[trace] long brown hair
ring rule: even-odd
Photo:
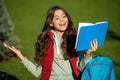
[[[70,15],[67,13],[65,9],[60,6],[55,6],[51,7],[48,11],[46,15],[46,18],[42,32],[38,37],[38,38],[35,44],[35,51],[36,49],[35,55],[35,59],[34,57],[35,61],[37,61],[38,64],[41,65],[43,64],[43,60],[44,56],[48,55],[47,54],[46,51],[47,45],[48,39],[49,41],[49,36],[46,34],[49,29],[50,31],[53,27],[50,26],[51,21],[52,22],[54,15],[55,11],[58,10],[62,10],[64,12],[68,19],[68,26],[64,33],[62,37],[63,39],[63,41],[61,45],[61,49],[63,50],[64,54],[63,53],[64,57],[69,56],[68,52],[69,53],[74,51],[74,50],[76,35],[76,30],[73,25]]]

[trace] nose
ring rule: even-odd
[[[60,18],[61,23],[63,20],[64,22],[64,18]]]

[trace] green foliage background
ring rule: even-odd
[[[8,11],[11,17],[11,18],[15,25],[15,31],[14,33],[20,38],[21,42],[23,55],[25,55],[29,60],[33,61],[34,53],[34,43],[36,40],[39,33],[40,35],[43,26],[47,10],[49,9],[49,7],[56,5],[60,5],[62,6],[68,11],[72,18],[72,20],[75,26],[78,27],[78,23],[81,22],[91,22],[93,23],[101,21],[107,21],[111,24],[109,24],[109,28],[105,42],[105,44],[104,46],[99,48],[97,52],[94,54],[100,54],[108,57],[112,59],[114,63],[115,67],[115,69],[116,79],[119,80],[120,78],[120,35],[120,21],[119,23],[120,15],[120,9],[119,11],[120,5],[120,1],[118,0],[73,0],[49,0],[4,0]],[[13,58],[9,61],[7,61],[0,63],[0,70],[3,71],[4,71],[20,80],[39,80],[39,78],[35,78],[32,74],[27,71],[18,59],[19,58]]]

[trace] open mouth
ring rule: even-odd
[[[61,24],[58,25],[60,26],[65,26],[65,23]]]

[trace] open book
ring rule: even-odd
[[[104,22],[98,22],[94,24],[92,23],[79,23],[78,31],[76,41],[75,47],[76,51],[87,50],[91,48],[90,46],[90,42],[94,40],[95,39],[97,39],[98,43],[98,47],[105,45],[104,44],[105,37],[107,32],[108,26],[108,22],[106,21],[102,21]]]

